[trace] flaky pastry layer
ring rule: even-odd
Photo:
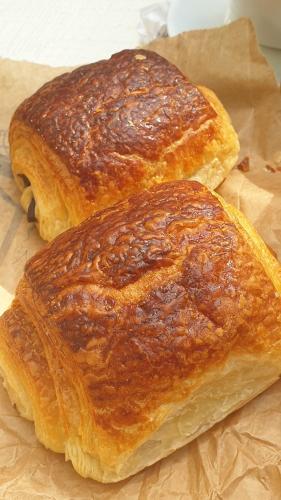
[[[190,441],[274,383],[280,377],[281,345],[281,291],[280,266],[245,217],[219,197],[195,181],[178,181],[156,186],[95,215],[61,235],[28,262],[11,307],[0,319],[0,365],[10,397],[24,417],[34,420],[37,436],[44,445],[65,455],[81,475],[105,482],[119,481],[164,457]]]

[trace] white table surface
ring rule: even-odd
[[[109,57],[113,53],[126,48],[133,48],[139,44],[139,38],[137,27],[140,20],[140,9],[162,1],[160,0],[0,0],[0,56],[17,60],[25,60],[55,66],[66,66],[77,65]],[[281,51],[267,48],[261,48],[275,70],[277,78],[281,81]]]
[[[154,0],[0,0],[0,56],[17,60],[28,60],[34,62],[56,66],[76,65],[93,61],[108,57],[113,53],[126,48],[134,48],[139,42],[137,27],[140,17],[139,13],[140,9],[152,4]]]

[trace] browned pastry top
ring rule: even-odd
[[[277,319],[276,310],[280,312],[280,300],[276,295],[273,285],[235,225],[229,219],[217,198],[198,182],[176,181],[155,187],[101,212],[61,235],[28,262],[25,271],[25,277],[31,286],[44,322],[54,342],[66,355],[70,368],[76,366],[93,404],[96,422],[109,432],[116,433],[120,427],[146,421],[151,410],[161,403],[172,401],[182,397],[189,388],[180,381],[198,375],[209,367],[222,361],[230,351],[256,352],[270,337],[272,343],[280,330],[281,318]]]
[[[89,200],[94,199],[97,188],[113,178],[118,190],[122,188],[130,176],[135,184],[145,175],[143,161],[158,161],[164,149],[177,142],[187,130],[196,130],[206,121],[216,116],[216,112],[202,94],[178,69],[156,53],[144,50],[125,50],[114,55],[110,59],[87,65],[60,76],[46,84],[20,106],[16,112],[15,118],[27,124],[43,138],[47,145],[53,149],[64,161],[70,173],[77,177]]]

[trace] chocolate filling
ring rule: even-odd
[[[32,198],[27,211],[27,218],[28,222],[37,222],[37,220],[35,216],[35,207],[36,205],[35,200],[32,196]]]
[[[18,178],[19,176],[22,180],[25,188],[31,185],[31,184],[28,178],[23,174],[18,174]]]

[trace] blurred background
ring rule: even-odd
[[[243,16],[251,17],[255,25],[262,50],[274,68],[279,82],[281,78],[281,0],[164,0],[157,2],[149,0],[0,0],[0,57],[29,61],[56,66],[77,65],[108,57],[113,53],[125,48],[132,48],[147,42],[159,36],[175,35],[186,30],[219,26]]]

